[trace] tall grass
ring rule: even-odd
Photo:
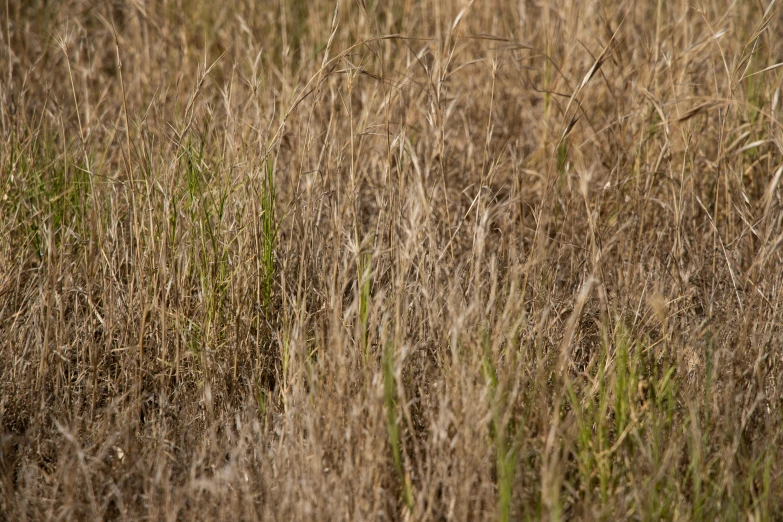
[[[780,114],[783,15],[775,2],[673,1],[665,2],[397,0],[393,1],[53,2],[38,0],[0,5],[0,520],[662,520],[779,520],[783,512],[781,364],[783,285],[783,138]]]

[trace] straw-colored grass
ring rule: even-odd
[[[3,1],[0,56],[0,520],[561,520],[779,520],[783,514],[783,122],[780,97],[783,15],[774,1],[423,0],[357,1],[162,0],[158,1]]]

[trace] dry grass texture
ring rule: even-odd
[[[779,519],[783,514],[783,400],[781,393],[783,330],[783,141],[780,94],[783,18],[774,1],[423,0],[314,2],[257,0],[3,1],[0,74],[0,520],[340,520]]]

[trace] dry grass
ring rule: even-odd
[[[779,519],[783,514],[783,400],[780,380],[783,370],[783,140],[780,97],[783,15],[770,0],[578,1],[427,0],[310,2],[168,0],[115,2],[19,0],[3,4],[0,113],[0,520],[296,520]]]

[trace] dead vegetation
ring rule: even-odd
[[[775,520],[783,514],[781,364],[783,288],[783,150],[780,93],[783,21],[775,1],[436,1],[430,0],[308,2],[168,0],[96,2],[7,1],[3,7],[0,114],[0,520],[517,520],[560,519]]]

